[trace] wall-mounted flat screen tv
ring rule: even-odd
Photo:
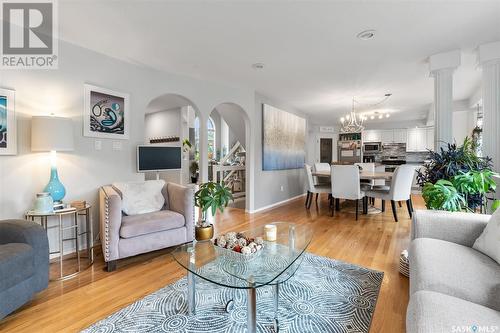
[[[146,145],[139,145],[137,148],[137,172],[143,172],[172,170],[181,169],[181,162],[182,156],[181,147],[164,146]]]

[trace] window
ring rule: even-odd
[[[215,124],[212,118],[210,117],[207,122],[208,150],[208,159],[211,160],[216,159],[216,131]],[[195,152],[200,152],[200,130],[199,117],[196,117],[194,125],[195,127]]]

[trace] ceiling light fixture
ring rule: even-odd
[[[254,63],[253,65],[252,63],[252,68],[258,70],[264,69],[264,66],[266,66],[262,63]]]
[[[354,133],[362,131],[364,128],[363,122],[369,119],[373,120],[377,118],[380,120],[385,118],[389,118],[391,110],[375,109],[374,111],[373,108],[375,108],[386,102],[392,95],[391,93],[386,93],[380,100],[373,103],[363,103],[353,97],[352,100],[352,109],[350,113],[340,118],[341,126],[341,133]],[[361,114],[357,114],[355,111],[355,105],[357,104],[364,108],[371,108],[372,110],[368,112],[364,112]]]
[[[347,121],[342,116],[341,121],[341,130],[340,128],[341,133],[357,133],[362,132],[364,128],[363,124],[364,120],[364,117],[358,114],[356,114],[355,109],[355,100],[353,96],[352,101],[352,108],[350,114],[346,115]]]
[[[370,29],[361,32],[357,34],[357,38],[363,40],[368,40],[374,38],[376,30]]]

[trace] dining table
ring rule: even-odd
[[[384,180],[390,182],[395,172],[368,171],[360,170],[360,180]],[[331,171],[312,171],[312,176],[320,177],[324,177],[331,178]],[[369,205],[367,214],[377,214],[382,212],[382,210],[377,208],[372,205]]]
[[[380,172],[374,171],[376,172],[368,171],[360,171],[360,179],[365,180],[383,180],[390,181],[392,178],[394,173],[392,172]],[[323,177],[331,177],[331,175],[330,171],[314,171],[313,173],[312,171],[312,176]]]

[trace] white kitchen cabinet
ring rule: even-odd
[[[408,129],[407,134],[407,152],[424,152],[428,149],[434,149],[434,127],[427,127],[425,128],[414,128]]]
[[[435,150],[435,145],[434,140],[435,136],[434,131],[434,127],[429,127],[427,128],[426,129],[426,150]]]
[[[405,129],[394,129],[393,132],[393,142],[396,143],[407,143],[407,130]]]
[[[386,143],[393,143],[394,141],[394,130],[380,130],[380,135],[381,141],[383,144]]]
[[[416,128],[409,128],[407,132],[407,141],[406,150],[409,152],[413,152],[417,150],[417,133]]]
[[[381,134],[379,130],[364,130],[362,136],[363,134],[363,142],[381,142]]]

